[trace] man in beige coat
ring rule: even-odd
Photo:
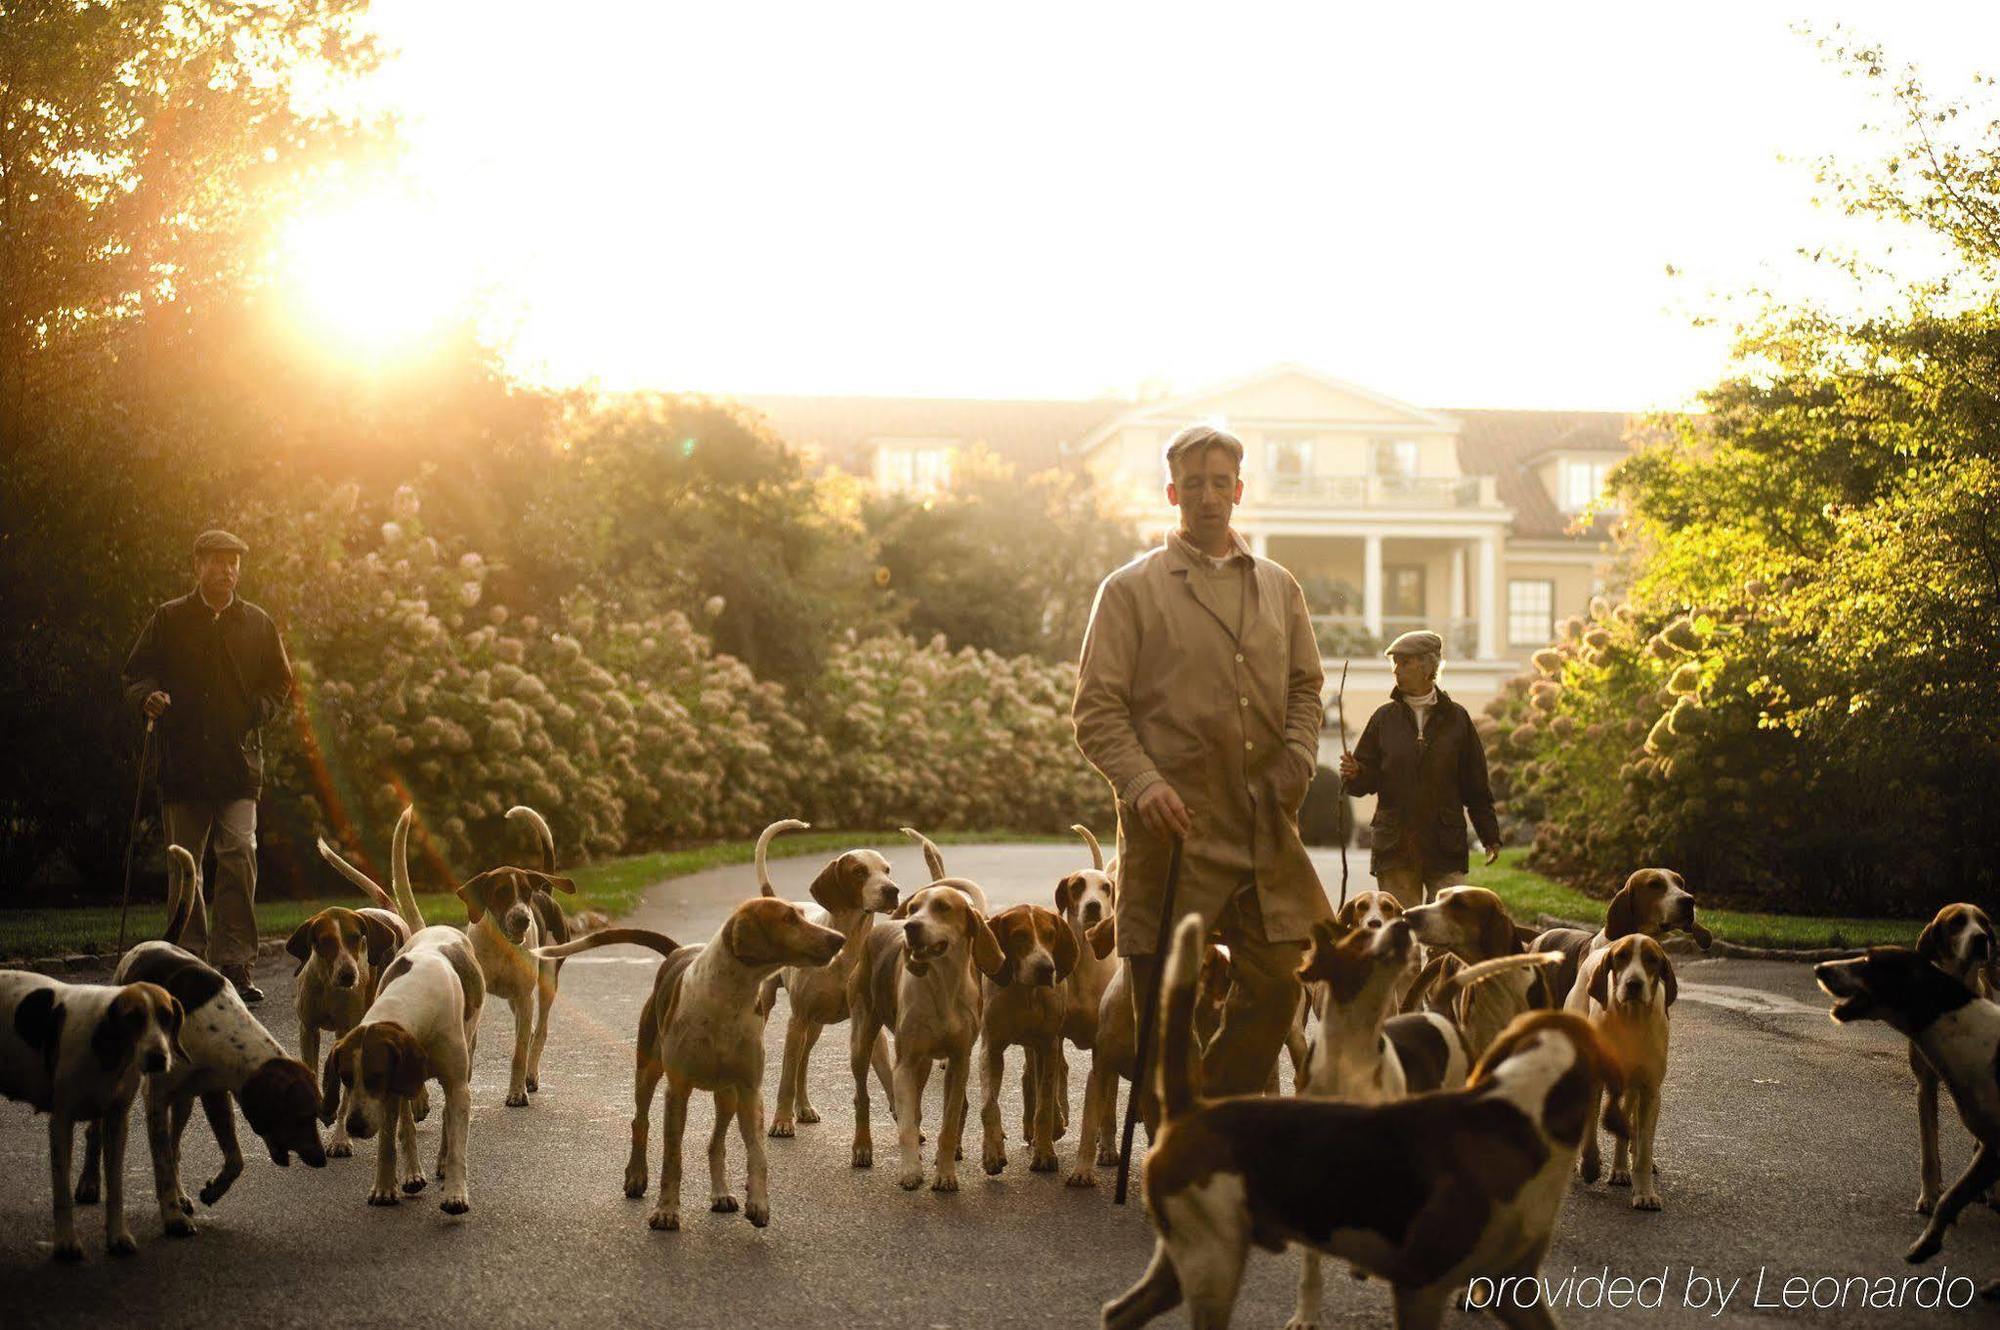
[[[1203,1070],[1208,1094],[1255,1093],[1263,1088],[1292,1022],[1301,991],[1296,972],[1311,925],[1331,910],[1299,834],[1296,816],[1316,767],[1324,671],[1302,592],[1285,568],[1252,554],[1229,522],[1241,494],[1242,443],[1224,431],[1198,425],[1182,431],[1167,445],[1168,501],[1181,510],[1180,528],[1164,544],[1110,574],[1100,586],[1083,644],[1073,715],[1080,750],[1117,796],[1120,860],[1116,946],[1131,966],[1134,993],[1154,993],[1156,937],[1172,837],[1185,841],[1175,912],[1199,914],[1230,946],[1234,985]]]

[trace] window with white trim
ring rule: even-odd
[[[1267,470],[1272,476],[1287,477],[1304,477],[1313,473],[1314,438],[1307,436],[1280,436],[1271,436],[1267,442]]]
[[[1579,512],[1600,498],[1605,492],[1609,472],[1615,463],[1608,460],[1564,459],[1559,466],[1559,506],[1564,513]]]
[[[1526,579],[1508,581],[1507,641],[1510,647],[1543,647],[1553,640],[1553,614],[1554,584],[1552,580]]]
[[[1378,439],[1373,441],[1373,473],[1379,477],[1397,480],[1415,479],[1418,469],[1418,442],[1413,439]]]
[[[950,485],[953,448],[947,444],[894,445],[881,445],[876,452],[875,478],[878,485],[885,490],[922,495],[937,494]]]

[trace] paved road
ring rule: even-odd
[[[849,1169],[850,1086],[838,1031],[823,1039],[814,1062],[814,1097],[826,1120],[770,1147],[774,1220],[767,1230],[705,1211],[701,1151],[711,1112],[700,1095],[691,1114],[684,1231],[654,1234],[644,1224],[650,1202],[623,1198],[633,1031],[654,961],[617,950],[577,959],[565,969],[539,1096],[527,1110],[502,1106],[512,1017],[503,1005],[489,1008],[476,1071],[469,1160],[472,1212],[460,1220],[441,1215],[432,1192],[390,1211],[365,1206],[373,1144],[321,1171],[276,1169],[260,1154],[192,1241],[160,1237],[141,1132],[128,1162],[138,1256],[108,1261],[96,1215],[85,1212],[86,1263],[71,1267],[49,1262],[45,1131],[22,1105],[0,1105],[0,1324],[57,1327],[135,1316],[160,1326],[617,1324],[951,1327],[1085,1325],[1142,1271],[1152,1242],[1144,1211],[1027,1171],[1017,1139],[1005,1174],[987,1180],[971,1156],[958,1195],[901,1192],[878,1097],[876,1169]],[[1658,1311],[1568,1310],[1570,1324],[1714,1325],[1711,1310],[1687,1307],[1690,1274],[1739,1281],[1725,1320],[1749,1314],[1760,1270],[1767,1304],[1790,1277],[1904,1277],[1900,1253],[1915,1235],[1913,1095],[1900,1044],[1881,1027],[1834,1027],[1803,966],[1684,959],[1660,1145],[1664,1213],[1633,1213],[1626,1193],[1580,1188],[1570,1198],[1546,1275],[1665,1277]],[[705,937],[753,886],[749,868],[726,868],[657,886],[633,919],[687,940]],[[1078,855],[1066,846],[947,847],[950,869],[980,879],[998,904],[1045,897]],[[1290,1311],[1294,1261],[1264,1256],[1253,1261],[1236,1324],[1280,1327]],[[1979,1207],[1950,1234],[1941,1264],[1978,1280],[2000,1274],[2000,1218]],[[1383,1325],[1388,1305],[1383,1285],[1329,1277],[1326,1325]],[[289,1047],[297,1041],[286,966],[261,971],[267,1023]],[[1767,1308],[1757,1315],[1835,1324],[1881,1323],[1850,1284],[1845,1310]],[[198,1183],[218,1162],[199,1115],[188,1133],[187,1174]],[[799,899],[818,864],[794,859],[773,866],[781,891]],[[1944,1127],[1948,1177],[1970,1152],[1954,1121]],[[919,856],[903,845],[883,847],[909,880],[921,878]],[[436,1149],[437,1116],[419,1128],[424,1151]],[[1920,1311],[1905,1303],[1900,1318],[1991,1314]],[[741,1177],[741,1148],[732,1140],[732,1177]],[[925,1119],[936,1121],[939,1077]]]

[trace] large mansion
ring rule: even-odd
[[[1580,613],[1612,575],[1604,516],[1580,525],[1577,517],[1601,495],[1609,467],[1627,453],[1632,418],[1619,413],[1423,409],[1303,368],[1285,366],[1171,401],[1016,401],[762,396],[744,399],[787,440],[886,488],[923,492],[946,488],[960,452],[981,445],[1029,472],[1055,466],[1087,469],[1151,539],[1164,533],[1176,517],[1164,498],[1163,446],[1180,427],[1206,421],[1230,430],[1246,444],[1243,497],[1234,524],[1256,551],[1289,567],[1306,591],[1333,682],[1344,659],[1354,662],[1348,688],[1363,718],[1390,686],[1380,645],[1410,628],[1431,628],[1447,640],[1445,687],[1475,711],[1567,615]]]

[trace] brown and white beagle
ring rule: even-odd
[[[64,983],[33,972],[0,970],[0,1096],[28,1103],[37,1113],[48,1113],[49,1165],[53,1196],[53,1256],[60,1261],[81,1260],[83,1252],[74,1227],[74,1202],[69,1178],[76,1123],[101,1124],[107,1253],[127,1256],[137,1250],[123,1205],[124,1158],[131,1104],[143,1076],[167,1075],[186,1058],[177,1040],[184,1018],[180,1003],[159,986],[141,982],[119,986]]]
[[[299,1024],[299,1057],[308,1068],[319,1065],[322,1030],[338,1040],[359,1021],[377,994],[381,974],[411,933],[398,914],[375,906],[356,910],[335,906],[320,911],[303,922],[287,941],[286,950],[300,963],[295,975],[294,1005]],[[343,1119],[337,1115],[335,1128],[326,1148],[329,1157],[344,1158],[352,1154]]]
[[[2000,1004],[1977,995],[1963,983],[1912,948],[1876,946],[1860,957],[1821,963],[1813,970],[1817,982],[1835,1001],[1830,1014],[1837,1023],[1878,1018],[1912,1041],[1949,1090],[1962,1122],[1978,1143],[1965,1173],[1939,1199],[1922,1234],[1906,1253],[1906,1260],[1917,1264],[1941,1251],[1944,1233],[1967,1203],[1986,1193],[2000,1178]]]
[[[747,1154],[746,1194],[741,1210],[752,1225],[764,1228],[770,1220],[762,1093],[765,1019],[756,1002],[763,982],[781,968],[829,964],[846,943],[840,932],[812,923],[796,905],[760,895],[739,904],[707,943],[683,946],[649,929],[613,928],[537,954],[556,959],[603,946],[625,943],[647,946],[664,956],[640,1016],[635,1047],[635,1106],[624,1186],[627,1197],[643,1197],[647,1184],[646,1152],[652,1104],[663,1076],[667,1082],[659,1194],[647,1224],[656,1231],[679,1230],[683,1140],[689,1102],[695,1090],[709,1091],[715,1102],[715,1121],[708,1148],[711,1182],[710,1211],[733,1214],[740,1206],[726,1179],[727,1132],[734,1121]]]
[[[1688,932],[1704,951],[1712,945],[1712,934],[1696,920],[1694,895],[1687,890],[1683,876],[1671,869],[1648,867],[1633,871],[1608,905],[1604,927],[1594,933],[1579,928],[1552,928],[1537,934],[1530,943],[1530,950],[1559,952],[1565,960],[1549,977],[1552,1002],[1566,1005],[1577,983],[1579,966],[1586,956],[1602,950],[1621,937],[1640,934],[1659,939],[1676,930]]]
[[[1637,932],[1624,935],[1604,950],[1588,956],[1566,1009],[1588,1017],[1627,1075],[1621,1115],[1629,1125],[1629,1133],[1617,1138],[1609,1184],[1633,1187],[1632,1208],[1651,1212],[1661,1209],[1654,1165],[1654,1146],[1669,1052],[1669,1013],[1679,991],[1674,969],[1662,946],[1651,936]],[[1601,1166],[1594,1109],[1577,1169],[1584,1182],[1595,1182]]]
[[[1005,1050],[1013,1044],[1023,1047],[1024,1137],[1032,1144],[1031,1172],[1053,1172],[1058,1166],[1054,1148],[1058,1115],[1056,1099],[1062,1085],[1056,1074],[1069,998],[1064,986],[1077,966],[1081,948],[1065,919],[1045,907],[1021,903],[992,916],[990,928],[1003,956],[1002,965],[985,980],[981,1033],[983,1051],[982,1164],[987,1175],[998,1175],[1006,1163],[999,1097],[1005,1070]]]
[[[825,1028],[848,1020],[847,982],[861,954],[864,940],[875,915],[896,908],[901,894],[887,859],[877,851],[864,849],[844,852],[827,863],[809,886],[810,902],[794,902],[814,924],[835,929],[847,940],[831,964],[788,967],[765,980],[758,1005],[768,1015],[780,987],[788,994],[788,1017],[769,1135],[780,1138],[793,1137],[797,1123],[818,1123],[820,1116],[809,1100],[807,1071],[811,1053]],[[787,818],[768,825],[758,838],[754,859],[760,894],[768,899],[777,896],[768,874],[767,848],[771,839],[784,831],[809,829],[807,822]],[[889,1053],[884,1039],[871,1060],[886,1094],[891,1093]]]
[[[1923,930],[1916,945],[1917,953],[1960,981],[1980,997],[1991,999],[1996,996],[1995,966],[2000,960],[1994,925],[1984,910],[1972,904],[1957,903],[1944,906]],[[1913,1041],[1907,1056],[1916,1081],[1920,1150],[1920,1189],[1915,1208],[1919,1214],[1932,1214],[1942,1189],[1938,1128],[1938,1075]]]
[[[1432,951],[1434,964],[1440,952],[1468,965],[1527,953],[1526,935],[1512,920],[1500,896],[1488,889],[1471,886],[1455,886],[1442,889],[1427,903],[1407,908],[1403,916],[1419,942]],[[1545,966],[1513,968],[1484,982],[1457,987],[1449,1014],[1458,1026],[1470,1056],[1476,1060],[1513,1018],[1534,1007],[1551,1007]],[[1422,994],[1426,976],[1420,976],[1411,992]]]
[[[893,1103],[901,1156],[898,1183],[907,1190],[923,1185],[923,1163],[920,1148],[920,1114],[924,1087],[935,1062],[946,1063],[943,1122],[938,1135],[933,1191],[957,1191],[957,1156],[963,1131],[972,1047],[980,1029],[984,1001],[979,976],[997,977],[1007,960],[985,917],[983,890],[967,880],[945,877],[905,898],[887,921],[877,921],[867,934],[861,958],[849,980],[850,1065],[855,1077],[853,1167],[873,1167],[867,1075],[882,1030],[892,1032],[895,1054]]]
[[[1078,961],[1064,982],[1065,1008],[1063,1036],[1066,1043],[1086,1052],[1094,1048],[1103,994],[1120,966],[1115,953],[1116,882],[1105,866],[1101,845],[1087,826],[1074,823],[1071,828],[1087,845],[1093,866],[1067,874],[1055,884],[1054,905],[1076,942]],[[1056,1134],[1059,1139],[1067,1129],[1069,1069],[1065,1046],[1059,1042],[1056,1055]],[[1024,1138],[1032,1132],[1024,1123]]]
[[[1159,1081],[1165,1123],[1145,1162],[1146,1202],[1158,1236],[1151,1263],[1140,1281],[1102,1311],[1109,1330],[1142,1326],[1186,1300],[1195,1326],[1227,1326],[1252,1244],[1276,1251],[1291,1242],[1355,1265],[1391,1283],[1399,1327],[1436,1327],[1450,1298],[1473,1276],[1533,1276],[1546,1254],[1583,1135],[1588,1102],[1604,1088],[1621,1092],[1620,1072],[1587,1022],[1568,1013],[1537,1011],[1515,1019],[1492,1043],[1465,1088],[1370,1106],[1272,1095],[1203,1102],[1192,1085],[1190,1042],[1201,935],[1198,921],[1186,920],[1177,930],[1163,988],[1164,1033]]]

